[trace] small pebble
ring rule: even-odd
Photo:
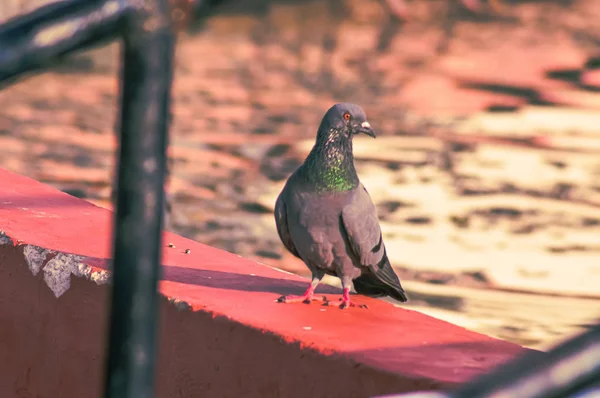
[[[327,310],[325,309],[320,309],[321,312],[325,312]]]
[[[191,253],[191,250],[189,249],[185,249],[184,253],[187,254]]]
[[[169,242],[168,247],[173,248],[177,247],[172,243],[170,243]]]
[[[252,273],[252,274],[249,275],[251,276],[256,276],[256,275]]]
[[[304,326],[303,329],[306,330],[310,330],[313,328],[309,326]]]

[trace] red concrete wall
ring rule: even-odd
[[[358,296],[355,302],[368,304],[369,309],[351,308],[345,311],[314,305],[289,305],[274,303],[280,294],[301,293],[309,281],[169,233],[164,233],[164,275],[160,288],[162,292],[157,397],[285,397],[367,397],[378,394],[448,387],[464,381],[501,363],[524,351],[522,347],[475,333],[442,321],[374,299]],[[105,361],[109,288],[110,212],[32,180],[0,169],[0,293],[0,397],[100,397]],[[337,289],[322,286],[321,291],[331,295],[340,294]]]

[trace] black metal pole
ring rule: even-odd
[[[127,10],[125,0],[69,0],[44,6],[30,13],[10,20],[0,26],[0,82],[4,83],[15,79],[21,75],[47,66],[64,55],[111,38],[117,37],[120,33],[120,23]]]
[[[158,310],[157,285],[160,267],[168,122],[174,41],[167,0],[148,0],[131,3],[137,5],[126,17],[122,51],[120,137],[120,148],[118,169],[117,207],[115,225],[112,309],[110,321],[109,348],[105,392],[106,398],[149,398],[153,396]]]
[[[600,382],[600,324],[588,331],[558,346],[547,353],[532,352],[516,359],[477,379],[460,387],[449,395],[453,398],[514,397],[525,398],[551,398],[568,397],[577,392],[585,389]]]

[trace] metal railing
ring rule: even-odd
[[[166,0],[68,0],[44,6],[30,13],[10,20],[0,27],[0,84],[4,85],[15,81],[26,73],[43,69],[68,54],[111,40],[121,39],[120,138],[116,189],[117,193],[113,246],[113,281],[105,396],[112,398],[149,398],[153,396],[158,308],[157,285],[160,271],[161,243],[169,111],[175,37],[171,16],[173,10]]]
[[[172,15],[179,15],[179,22],[205,5],[203,1],[183,0],[173,6],[166,0],[67,0],[42,7],[28,14],[13,19],[0,26],[0,88],[29,72],[41,70],[68,54],[111,40],[122,39],[122,62],[120,96],[120,138],[113,252],[114,258],[108,358],[105,389],[105,396],[111,398],[149,398],[153,396],[158,308],[157,284],[160,271],[161,242],[169,110],[175,36],[173,30]],[[449,393],[431,392],[408,394],[403,397],[504,398],[543,398],[591,396],[600,382],[600,325],[545,354],[530,353]]]

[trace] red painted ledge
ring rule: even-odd
[[[493,367],[524,351],[522,347],[485,336],[439,320],[377,300],[359,296],[353,300],[370,305],[368,310],[353,308],[344,311],[317,305],[278,304],[273,301],[281,294],[300,293],[307,287],[307,280],[170,233],[164,233],[164,276],[159,288],[162,292],[157,397],[230,397],[242,394],[247,397],[367,397],[379,394],[451,387]],[[82,397],[93,398],[101,395],[106,345],[111,212],[30,179],[0,169],[0,319],[0,396]],[[340,294],[334,287],[320,287],[322,293]]]

